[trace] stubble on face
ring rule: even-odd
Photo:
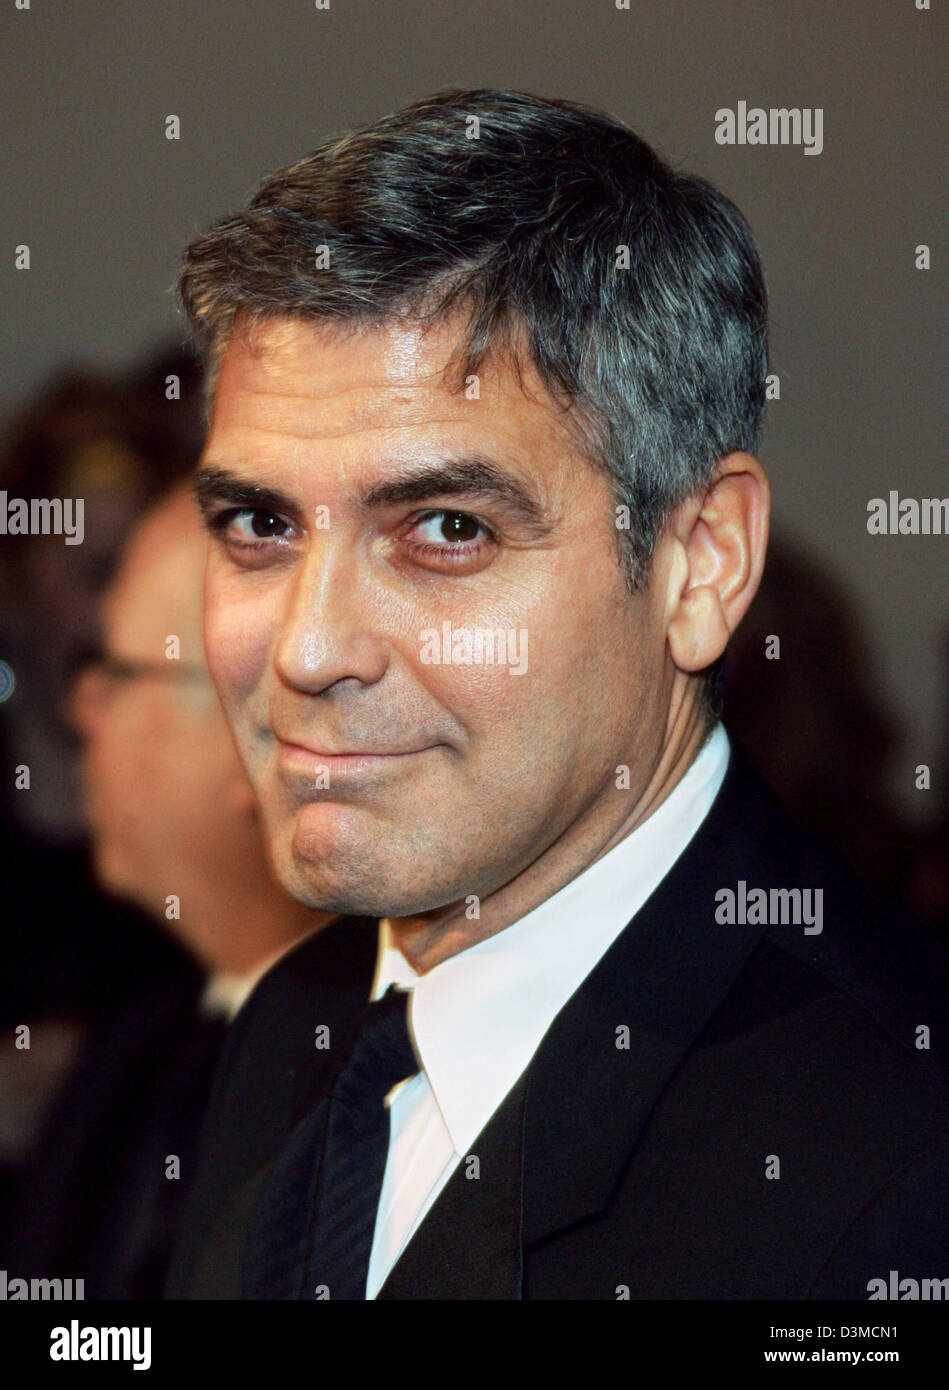
[[[291,893],[315,908],[395,918],[428,962],[509,924],[580,871],[634,818],[661,761],[671,683],[660,614],[650,594],[626,592],[609,482],[583,455],[561,412],[529,370],[520,383],[507,363],[485,360],[475,393],[452,391],[442,373],[457,340],[458,324],[445,323],[426,333],[409,324],[338,334],[316,324],[286,319],[232,337],[223,356],[199,495],[212,536],[206,588],[206,641],[211,669],[261,806],[278,876]],[[443,640],[449,631],[504,633],[509,654],[521,642],[526,667],[464,660],[465,650]],[[367,765],[341,761],[343,753],[384,755]],[[620,766],[629,767],[629,789],[616,788]]]

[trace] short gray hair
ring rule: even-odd
[[[467,325],[455,357],[459,390],[490,348],[505,350],[520,372],[521,343],[549,393],[568,407],[592,462],[610,477],[616,501],[629,515],[618,514],[630,590],[645,586],[656,539],[673,507],[711,484],[717,462],[732,451],[757,449],[767,373],[767,297],[761,264],[746,220],[732,203],[701,178],[678,174],[622,122],[586,107],[518,92],[482,89],[448,91],[427,97],[352,133],[325,140],[307,158],[266,178],[246,210],[217,222],[189,246],[179,281],[180,296],[207,367],[209,399],[226,342],[236,323],[295,317],[358,327],[409,315],[426,324],[463,308]],[[328,266],[318,267],[319,248],[328,248]]]

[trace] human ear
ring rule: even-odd
[[[722,458],[704,498],[691,498],[674,513],[667,532],[671,549],[666,630],[670,653],[676,666],[684,672],[700,672],[719,658],[754,597],[763,571],[770,517],[770,486],[761,463],[749,453],[737,452]]]

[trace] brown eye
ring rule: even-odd
[[[248,508],[231,508],[218,513],[209,523],[212,532],[220,536],[229,544],[236,546],[252,546],[260,542],[286,540],[291,529],[285,519],[264,509]]]
[[[477,518],[468,513],[456,511],[439,510],[430,512],[419,518],[415,528],[418,538],[436,548],[440,545],[447,550],[453,545],[459,546],[476,542],[485,538],[486,528]]]
[[[444,512],[441,524],[441,530],[443,538],[450,541],[466,542],[476,539],[480,528],[479,523],[469,514],[458,512]]]
[[[278,517],[271,513],[254,511],[250,529],[256,537],[263,539],[270,539],[285,529],[285,523]]]

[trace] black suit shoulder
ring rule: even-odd
[[[348,917],[335,920],[294,947],[261,979],[234,1020],[215,1078],[201,1134],[199,1167],[167,1285],[166,1297],[183,1297],[191,1281],[197,1256],[228,1197],[272,1159],[316,1092],[325,1069],[346,1044],[359,1009],[368,996],[377,949],[377,923],[368,919]]]
[[[941,942],[854,880],[833,852],[794,824],[738,754],[715,808],[683,856],[556,1021],[532,1070],[528,1109],[529,1158],[541,1176],[525,1175],[525,1298],[615,1298],[620,1287],[633,1298],[866,1298],[868,1280],[896,1267],[915,1278],[943,1275],[949,1229],[949,1009],[949,957]],[[717,921],[721,889],[748,896],[754,887],[769,893],[769,921]],[[821,925],[790,919],[804,889],[821,890]],[[566,1203],[588,1220],[557,1229],[556,1213]],[[628,1051],[616,1051],[611,1034],[629,1022]],[[541,1171],[545,1155],[556,1153],[567,1175]],[[582,1204],[572,1195],[587,1185]]]

